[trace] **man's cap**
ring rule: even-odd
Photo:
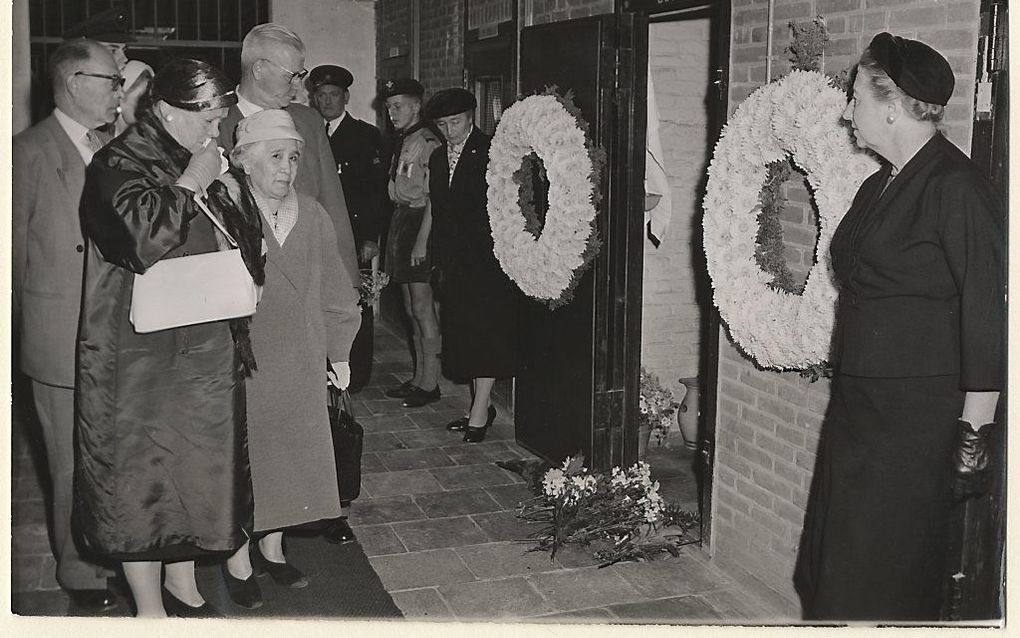
[[[395,80],[388,80],[381,85],[379,93],[379,99],[385,100],[391,97],[399,95],[409,95],[421,98],[424,94],[424,87],[416,80],[412,78],[402,78]]]
[[[86,38],[107,43],[129,43],[137,41],[130,32],[130,25],[127,13],[122,6],[115,6],[109,9],[96,13],[68,28],[63,35],[64,39]]]
[[[316,67],[309,73],[309,82],[313,89],[326,84],[334,85],[347,90],[352,84],[354,80],[353,76],[350,71],[343,67],[335,65],[321,65]]]
[[[435,119],[475,110],[477,103],[475,96],[467,90],[462,88],[450,88],[438,92],[430,98],[425,109],[427,117]]]
[[[883,32],[874,36],[868,48],[873,58],[903,92],[916,99],[931,104],[946,105],[952,95],[955,83],[953,71],[948,61],[938,52],[924,43]]]

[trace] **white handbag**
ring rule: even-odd
[[[194,200],[233,247],[228,250],[163,259],[154,264],[143,274],[134,274],[130,319],[137,333],[147,333],[185,326],[249,316],[255,312],[258,296],[257,288],[243,261],[236,242],[197,194]]]

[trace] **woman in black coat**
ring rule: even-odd
[[[865,181],[831,241],[831,256],[841,286],[835,340],[836,376],[822,434],[795,577],[807,619],[850,620],[938,620],[940,612],[952,502],[981,493],[987,473],[987,443],[1004,378],[1005,336],[1005,214],[992,186],[968,157],[942,136],[937,127],[955,85],[949,62],[925,44],[883,33],[876,36],[862,56],[844,118],[851,122],[858,146],[873,150],[886,164]]]
[[[494,252],[486,205],[486,173],[490,138],[474,126],[475,97],[467,91],[459,88],[440,91],[429,101],[426,110],[447,142],[434,151],[430,159],[430,190],[435,238],[442,276],[442,307],[443,365],[447,375],[455,379],[471,379],[472,403],[468,414],[446,425],[448,430],[464,432],[464,442],[481,442],[497,413],[489,398],[496,378],[513,376],[516,367],[515,346],[517,307],[516,289],[499,266]]]

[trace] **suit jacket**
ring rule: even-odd
[[[429,164],[430,181],[429,186],[433,217],[434,238],[440,265],[447,270],[464,267],[488,272],[501,270],[493,251],[493,244],[487,211],[487,186],[485,175],[487,169],[490,138],[475,126],[470,134],[459,158],[451,182],[446,144],[433,151]]]
[[[871,377],[914,377],[960,374],[962,391],[1000,390],[1005,376],[1005,209],[991,185],[969,158],[938,133],[910,159],[886,188],[891,169],[888,165],[864,181],[851,207],[835,233],[831,245],[832,263],[841,285],[835,348],[840,373]]]
[[[285,110],[291,115],[297,129],[304,139],[295,185],[296,190],[317,200],[332,218],[337,235],[337,241],[342,260],[353,282],[360,282],[360,273],[357,261],[357,253],[347,207],[340,180],[336,173],[336,165],[331,152],[321,116],[313,108],[293,102]],[[234,147],[236,126],[243,117],[236,105],[229,108],[227,116],[220,122],[219,145],[228,151]]]
[[[53,114],[13,138],[12,229],[13,285],[13,312],[16,332],[20,335],[20,368],[30,377],[44,383],[67,387],[74,386],[76,337],[79,317],[84,259],[84,242],[79,217],[79,204],[84,183],[85,167],[81,155]]]
[[[379,242],[384,217],[384,206],[387,199],[387,180],[386,167],[381,160],[381,135],[376,127],[355,118],[348,113],[329,139],[330,145],[343,188],[355,241],[359,247],[365,241]]]

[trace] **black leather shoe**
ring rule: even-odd
[[[270,561],[263,556],[257,542],[253,544],[251,560],[255,575],[260,576],[268,573],[277,584],[285,587],[297,589],[306,587],[309,583],[307,576],[287,562],[281,563]]]
[[[411,380],[403,382],[400,386],[385,391],[385,395],[390,398],[397,398],[402,399],[409,396],[415,388]]]
[[[357,540],[355,534],[350,526],[346,517],[341,517],[332,521],[327,527],[323,535],[328,542],[335,544],[343,544],[355,541]]]
[[[181,618],[223,618],[225,617],[221,614],[206,601],[201,606],[195,607],[180,600],[164,587],[162,590],[162,598],[165,612],[169,616]]]
[[[441,392],[438,385],[431,391],[426,391],[417,387],[414,388],[411,394],[404,399],[402,406],[406,408],[415,408],[424,406],[437,401],[441,398]]]
[[[227,588],[229,596],[234,603],[242,608],[251,609],[259,608],[263,605],[262,592],[253,572],[247,579],[240,579],[233,576],[229,571],[226,564],[222,564],[221,569]]]
[[[99,612],[112,610],[118,606],[117,596],[108,588],[104,589],[72,590],[65,590],[74,605],[79,609],[85,611]]]

